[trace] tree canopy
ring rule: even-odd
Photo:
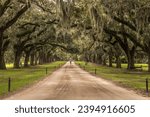
[[[150,25],[150,0],[81,0],[0,0],[0,69],[6,69],[5,62],[13,62],[15,68],[20,68],[23,61],[25,67],[32,65],[41,64],[57,60],[61,60],[69,58],[69,56],[73,56],[74,58],[105,65],[108,63],[111,68],[112,63],[116,63],[116,67],[120,68],[122,63],[128,62],[128,69],[135,69],[134,62],[143,62],[149,64],[149,72],[150,70]]]

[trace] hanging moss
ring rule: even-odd
[[[72,11],[72,8],[71,8],[74,3],[74,0],[69,0],[65,1],[61,0],[57,0],[56,4],[57,3],[56,5],[57,9],[57,16],[60,20],[61,21],[61,25],[65,27],[65,28],[69,28],[70,24],[71,20],[70,22],[71,19],[70,19]]]
[[[90,15],[90,17],[92,24],[93,28],[97,33],[99,38],[102,38],[103,34],[103,31],[104,25],[107,20],[106,21],[105,17],[106,19],[105,14],[102,7],[98,4],[99,5],[95,4],[97,5],[92,5],[89,10],[90,14],[89,12]]]

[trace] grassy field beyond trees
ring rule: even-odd
[[[91,73],[95,73],[95,67],[96,69],[97,75],[101,77],[106,79],[111,80],[124,86],[128,88],[130,88],[138,91],[145,95],[146,93],[145,94],[146,85],[145,87],[146,78],[150,78],[150,74],[148,72],[144,71],[130,71],[124,68],[120,69],[121,68],[115,68],[99,65],[91,63],[89,63],[86,65],[85,66],[85,62],[78,61],[80,62],[76,62],[76,63],[81,66],[79,67],[85,68],[85,70]],[[124,64],[123,67],[128,66]]]
[[[13,92],[17,90],[22,89],[24,87],[26,87],[43,78],[46,77],[46,67],[49,75],[51,73],[55,70],[65,63],[66,62],[57,61],[59,62],[55,62],[48,64],[41,65],[29,67],[29,68],[16,69],[8,68],[8,70],[0,70],[0,96],[5,95],[8,93],[8,78],[10,77],[12,81],[11,86],[11,92]],[[11,65],[8,65],[8,67],[11,67]]]

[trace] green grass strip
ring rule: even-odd
[[[10,76],[11,80],[11,92],[13,92],[28,86],[39,80],[40,80],[50,74],[55,70],[64,64],[66,63],[63,61],[57,61],[59,62],[55,62],[48,64],[40,65],[27,68],[15,69],[11,68],[11,67],[6,70],[0,70],[0,96],[7,95],[9,93],[8,90],[8,79]],[[46,67],[47,69],[47,75],[46,72]]]
[[[135,90],[139,91],[144,94],[145,94],[146,86],[146,78],[149,78],[149,90],[150,88],[150,73],[149,73],[145,71],[130,71],[124,68],[126,67],[123,67],[122,69],[111,67],[104,66],[91,63],[88,63],[86,66],[85,62],[81,61],[79,61],[75,63],[81,66],[79,67],[81,67],[87,71],[93,74],[95,73],[95,68],[96,70],[96,75],[105,79],[111,80],[119,84],[125,86],[123,87],[131,88]],[[139,66],[139,64],[135,65],[138,66]],[[125,64],[122,66],[126,66]]]

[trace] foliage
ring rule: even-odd
[[[10,58],[14,59],[14,65],[17,69],[20,67],[19,63],[21,58],[25,59],[24,63],[28,66],[29,61],[32,63],[40,63],[40,64],[60,59],[65,59],[69,57],[62,57],[61,53],[65,55],[69,54],[78,55],[80,59],[106,65],[107,61],[111,67],[113,62],[115,62],[117,67],[121,67],[121,62],[128,62],[128,69],[135,69],[134,65],[136,61],[146,61],[149,65],[149,72],[150,70],[150,53],[149,24],[150,14],[149,16],[150,1],[148,0],[107,0],[38,0],[29,0],[25,1],[21,0],[1,0],[0,9],[0,28],[1,32],[0,37],[1,41],[0,48],[1,46],[0,53],[1,54],[0,61],[0,68],[3,69],[5,68],[5,62],[9,61],[9,52],[11,57]],[[147,60],[141,60],[145,55]],[[9,48],[13,48],[11,53]]]

